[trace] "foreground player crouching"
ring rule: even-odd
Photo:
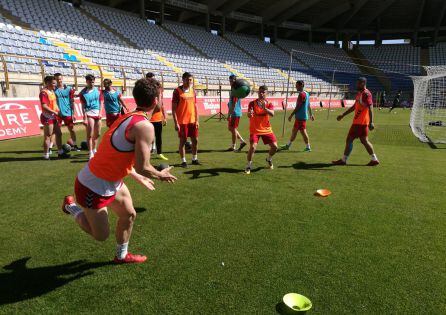
[[[137,107],[135,111],[121,116],[104,135],[96,154],[78,174],[75,184],[75,192],[76,204],[72,196],[66,196],[61,210],[74,216],[75,220],[84,231],[99,241],[104,241],[109,237],[108,207],[118,216],[116,231],[117,248],[114,262],[119,263],[141,263],[146,260],[146,256],[132,254],[128,252],[128,245],[136,215],[129,190],[122,179],[129,175],[149,190],[154,190],[153,183],[149,178],[170,182],[176,181],[176,177],[170,174],[171,167],[158,172],[150,163],[150,147],[154,137],[154,129],[147,115],[157,105],[159,90],[159,82],[153,79],[140,79],[135,84],[133,94]]]
[[[248,162],[245,171],[246,174],[250,174],[252,167],[252,159],[257,147],[258,141],[262,138],[263,143],[270,146],[269,154],[266,160],[268,164],[269,169],[273,169],[272,157],[277,151],[277,141],[272,129],[269,118],[274,116],[274,106],[266,100],[267,90],[267,86],[259,86],[258,99],[255,100],[249,103],[248,110],[248,117],[250,120],[250,146],[247,157]]]
[[[358,137],[370,155],[371,159],[367,166],[375,166],[379,164],[379,161],[374,151],[374,149],[368,138],[368,131],[374,129],[373,116],[373,101],[371,92],[366,87],[366,78],[361,77],[357,81],[357,88],[358,92],[356,96],[354,105],[341,115],[337,116],[338,121],[342,120],[345,116],[354,111],[353,123],[349,131],[346,141],[343,157],[341,159],[331,162],[336,165],[347,165],[347,160],[353,149],[353,141]]]

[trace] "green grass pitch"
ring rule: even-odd
[[[370,136],[382,165],[374,168],[365,167],[369,157],[359,142],[355,143],[349,167],[332,167],[330,161],[341,157],[345,139],[352,117],[338,123],[335,118],[338,111],[333,111],[328,121],[326,111],[318,110],[315,121],[307,124],[314,152],[302,153],[304,146],[299,136],[289,152],[278,153],[274,158],[275,170],[265,170],[266,147],[259,145],[260,152],[254,158],[254,173],[245,176],[246,153],[223,153],[231,141],[224,122],[201,120],[199,158],[204,165],[173,170],[179,180],[173,185],[157,183],[155,192],[148,192],[130,179],[125,180],[131,191],[138,214],[130,247],[131,252],[147,254],[150,260],[146,264],[114,266],[109,263],[114,256],[115,242],[113,237],[102,243],[96,242],[80,230],[70,217],[59,211],[63,196],[72,193],[75,175],[86,161],[86,152],[75,153],[72,160],[41,161],[41,137],[0,142],[0,313],[35,313],[58,314],[90,313],[185,314],[274,314],[283,295],[289,292],[301,293],[313,301],[313,314],[363,313],[440,314],[446,311],[446,152],[445,147],[433,149],[417,140],[408,127],[409,111],[396,110],[396,114],[376,111],[376,129]],[[165,151],[172,165],[180,162],[176,152],[177,140],[171,121],[164,132]],[[329,188],[334,194],[324,199],[313,197],[317,188]],[[278,113],[272,123],[277,135],[281,134],[282,113]],[[239,130],[248,137],[248,121],[244,116]],[[115,224],[115,217],[111,215],[111,225]],[[155,159],[152,164],[162,163]]]

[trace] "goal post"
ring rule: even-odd
[[[422,142],[437,143],[446,143],[446,66],[430,66],[425,68],[427,75],[412,77],[414,88],[414,97],[413,106],[410,119],[410,126],[414,135]]]

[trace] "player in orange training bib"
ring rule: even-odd
[[[353,123],[350,129],[346,140],[346,144],[343,157],[339,160],[333,161],[333,164],[338,165],[347,165],[347,160],[353,149],[353,141],[358,137],[370,155],[371,159],[367,166],[375,166],[379,164],[379,161],[374,151],[374,149],[368,138],[368,131],[374,129],[373,114],[373,107],[372,94],[366,87],[367,78],[361,77],[357,81],[357,94],[355,100],[355,104],[342,114],[337,117],[338,121],[342,120],[345,116],[354,111]]]
[[[133,94],[137,107],[135,111],[120,116],[105,133],[96,153],[78,174],[75,183],[75,202],[73,196],[66,196],[62,208],[64,212],[73,216],[79,227],[98,241],[104,241],[108,238],[110,231],[108,215],[108,209],[112,210],[118,217],[115,234],[117,243],[114,263],[141,263],[147,260],[146,256],[132,254],[127,250],[136,214],[130,193],[123,179],[129,175],[149,190],[154,190],[153,182],[150,178],[158,179],[162,181],[174,182],[177,178],[170,174],[171,167],[158,172],[150,163],[150,148],[154,138],[154,127],[149,121],[148,112],[152,112],[158,101],[160,83],[153,79],[140,79],[135,84]]]
[[[250,147],[247,156],[247,165],[245,169],[245,174],[250,174],[252,166],[252,159],[256,150],[259,140],[262,139],[263,143],[270,146],[268,157],[266,159],[269,169],[273,169],[272,157],[276,152],[278,147],[276,138],[273,132],[269,119],[274,116],[274,106],[266,99],[267,93],[267,86],[259,86],[258,99],[255,100],[249,103],[248,108],[248,117],[250,120]]]

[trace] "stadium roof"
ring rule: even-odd
[[[205,25],[208,11],[211,28],[219,29],[224,15],[226,30],[251,34],[259,34],[261,24],[265,35],[273,36],[275,27],[279,38],[286,38],[307,39],[311,29],[312,39],[316,41],[332,40],[336,38],[337,33],[340,41],[344,34],[355,40],[360,36],[361,40],[375,39],[378,33],[382,39],[413,38],[421,42],[435,42],[441,40],[446,40],[446,0],[275,0],[167,0],[145,0],[145,9],[147,18],[158,20],[163,1],[166,19],[198,25]],[[141,0],[91,0],[93,2],[137,13],[141,7]]]

